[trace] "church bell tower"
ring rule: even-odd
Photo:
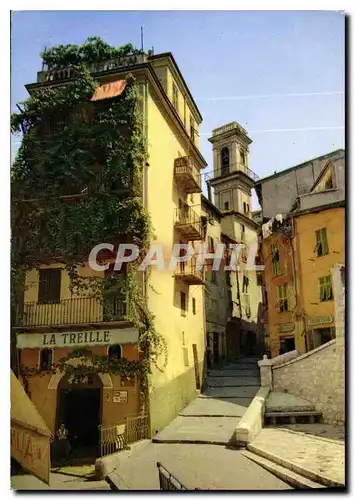
[[[249,145],[253,142],[248,136],[246,130],[236,122],[233,122],[213,130],[212,135],[209,139],[213,146],[213,178],[208,181],[210,185],[214,188],[214,203],[221,212],[229,212],[240,213],[249,218],[252,218],[251,207],[251,190],[257,177],[249,168]]]

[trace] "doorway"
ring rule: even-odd
[[[280,349],[279,354],[283,354],[287,352],[289,352],[295,350],[295,341],[294,337],[288,337],[284,338],[280,338]]]
[[[68,431],[68,437],[72,450],[71,455],[71,459],[89,458],[97,455],[99,435],[98,427],[101,422],[101,398],[102,386],[101,381],[98,376],[89,376],[84,383],[70,383],[66,375],[59,384],[58,418],[57,427],[63,422]]]

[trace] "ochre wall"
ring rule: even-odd
[[[139,383],[136,381],[133,387],[121,384],[121,376],[111,375],[113,389],[103,388],[102,393],[102,403],[101,424],[117,424],[124,423],[126,416],[133,416],[138,414],[140,397],[139,390]],[[31,399],[47,424],[51,431],[55,432],[58,398],[58,390],[47,387],[51,379],[51,375],[39,372],[38,375],[28,376],[28,386]],[[38,368],[39,356],[39,349],[23,349],[21,353],[21,364],[30,368]],[[130,344],[126,344],[122,346],[122,357],[132,361],[138,360],[138,354],[136,346]],[[128,399],[127,403],[115,403],[112,401],[113,391],[127,391],[128,395]],[[60,359],[67,356],[69,351],[66,349],[54,349],[54,363]],[[107,347],[95,347],[91,351],[97,355],[103,355],[107,354]]]
[[[150,88],[148,107],[148,133],[149,155],[148,182],[148,206],[156,239],[154,243],[163,245],[165,261],[164,271],[152,267],[149,283],[148,292],[148,305],[155,318],[155,327],[166,339],[168,351],[168,364],[163,372],[153,369],[151,380],[152,390],[150,400],[151,416],[153,433],[169,423],[183,407],[187,405],[196,395],[196,388],[192,345],[197,344],[200,378],[202,373],[202,362],[204,354],[203,293],[203,285],[189,286],[174,278],[174,270],[169,270],[169,261],[173,244],[180,242],[181,236],[173,227],[175,210],[178,206],[179,197],[194,207],[195,212],[200,215],[201,205],[200,194],[186,195],[177,186],[174,179],[174,159],[178,157],[179,151],[182,156],[191,154],[177,133],[177,129],[164,115],[164,111],[160,108],[155,95]],[[180,305],[180,291],[184,291],[187,295],[188,310],[186,316],[182,316]],[[184,351],[187,347],[190,359],[187,367],[184,362]],[[192,311],[192,298],[196,299],[196,315]]]
[[[283,236],[278,233],[274,233],[263,241],[262,248],[264,267],[264,280],[266,287],[268,302],[268,321],[269,343],[272,357],[278,356],[280,347],[280,337],[290,337],[294,336],[295,342],[295,348],[301,352],[305,352],[305,342],[303,332],[302,322],[297,319],[296,302],[296,291],[294,277],[291,242]],[[288,284],[288,311],[280,312],[277,301],[278,299],[278,286]],[[279,254],[279,266],[281,273],[279,276],[275,276],[273,271],[272,252],[272,246],[278,244]],[[291,324],[295,325],[293,331],[287,332],[280,332],[283,326]]]
[[[335,208],[314,213],[306,214],[295,218],[295,235],[298,257],[301,306],[307,319],[314,317],[325,316],[334,316],[334,300],[330,300],[321,302],[319,292],[319,277],[331,276],[331,269],[334,264],[345,264],[345,208]],[[318,257],[315,251],[316,243],[316,231],[326,227],[329,252],[327,255]],[[317,327],[327,327],[334,326],[334,321],[331,323],[317,325]]]

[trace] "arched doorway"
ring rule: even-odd
[[[57,429],[62,422],[67,427],[69,440],[72,448],[71,458],[75,459],[92,457],[97,455],[98,449],[98,427],[101,422],[102,388],[102,383],[99,375],[89,375],[79,382],[74,381],[67,373],[59,382],[58,386]]]

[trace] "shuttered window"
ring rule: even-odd
[[[327,237],[327,233],[326,228],[322,228],[322,229],[316,231],[316,247],[315,249],[318,256],[323,256],[329,253]]]
[[[55,268],[57,269],[43,269],[39,271],[39,286],[38,303],[56,303],[60,302],[61,273],[61,269]]]
[[[320,296],[320,300],[323,301],[332,300],[333,298],[332,289],[332,285],[331,276],[325,276],[327,277],[323,277],[319,278]]]

